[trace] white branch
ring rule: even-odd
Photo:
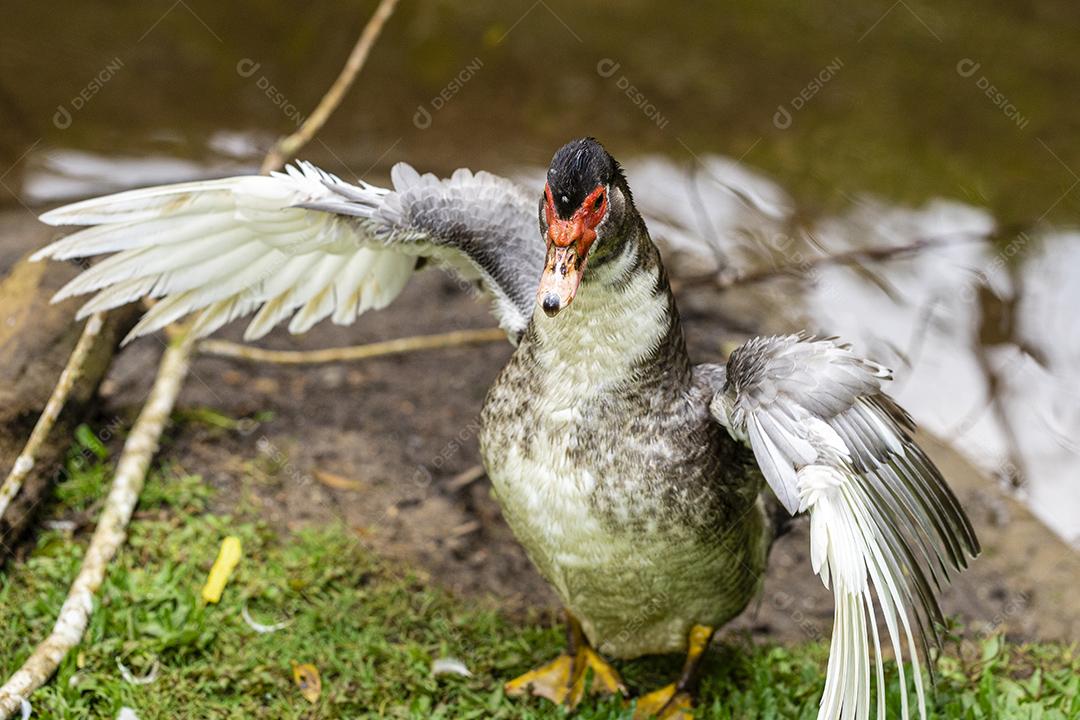
[[[382,31],[383,27],[394,11],[399,0],[381,0],[373,14],[362,31],[350,55],[340,73],[314,110],[297,131],[277,142],[263,160],[260,172],[265,173],[280,169],[285,162],[307,144],[322,127],[340,103],[365,63],[372,47]]]

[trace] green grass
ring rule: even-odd
[[[561,631],[538,620],[518,626],[500,615],[493,605],[459,600],[424,583],[414,572],[380,561],[346,528],[333,526],[281,536],[253,517],[214,516],[205,512],[208,489],[199,479],[167,467],[152,472],[127,544],[112,566],[83,642],[62,664],[56,677],[33,697],[36,718],[115,718],[122,705],[136,709],[141,718],[560,718],[565,711],[538,700],[511,700],[502,695],[501,682],[551,657],[561,649]],[[1052,645],[1015,646],[994,637],[981,643],[981,656],[941,658],[935,718],[1074,718],[1080,716],[1080,661],[1075,648]],[[815,718],[827,650],[824,645],[758,646],[736,637],[713,649],[703,690],[701,718]],[[50,629],[88,540],[45,530],[27,559],[0,570],[0,674],[9,675]],[[53,514],[89,506],[105,475],[104,459],[77,446],[69,463],[70,477],[59,486]],[[245,554],[219,605],[203,605],[198,595],[223,536],[240,536]],[[679,658],[658,658],[622,664],[625,679],[634,689],[652,689],[676,674]],[[313,663],[321,673],[323,691],[315,705],[304,699],[292,679],[292,663]],[[430,676],[431,661],[440,656],[456,656],[469,664],[473,678]],[[588,719],[628,717],[619,702],[587,701],[576,716]],[[289,627],[272,634],[256,634],[241,617],[245,602],[258,622],[291,621]],[[117,658],[139,676],[160,663],[157,682],[135,687],[121,679]],[[899,704],[894,678],[889,693],[891,705]]]

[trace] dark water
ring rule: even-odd
[[[667,243],[692,255],[701,237],[719,237],[732,267],[745,270],[841,250],[907,243],[926,237],[988,235],[985,242],[958,242],[869,269],[823,267],[786,303],[788,322],[840,333],[898,368],[900,398],[928,428],[950,439],[980,466],[1026,493],[1035,511],[1070,540],[1080,536],[1080,331],[1075,312],[1080,260],[1074,229],[1080,212],[1080,6],[1073,2],[926,2],[732,3],[403,1],[349,97],[304,156],[340,174],[380,181],[399,159],[442,173],[463,165],[513,172],[545,165],[554,149],[571,137],[593,133],[631,167],[631,180]],[[43,203],[121,187],[251,170],[277,136],[295,129],[335,76],[375,2],[215,3],[199,0],[113,3],[105,7],[65,0],[54,3],[4,3],[0,55],[0,205],[35,210]],[[762,201],[753,212],[732,198],[731,186]]]

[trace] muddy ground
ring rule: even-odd
[[[460,595],[499,605],[514,615],[556,608],[556,600],[514,541],[482,476],[468,482],[468,472],[479,463],[475,427],[485,392],[512,349],[506,344],[439,350],[349,364],[289,367],[198,357],[178,402],[181,419],[202,407],[243,419],[270,413],[272,418],[225,431],[197,421],[182,420],[170,431],[160,456],[215,486],[214,512],[255,507],[270,524],[290,528],[342,521],[380,554],[420,568],[439,584]],[[927,437],[928,447],[971,515],[984,546],[984,554],[943,595],[944,610],[961,618],[974,632],[1003,631],[1015,639],[1074,640],[1080,636],[1080,603],[1074,591],[1080,579],[1080,557],[953,451]],[[343,346],[404,336],[494,325],[485,303],[463,293],[456,282],[430,271],[417,277],[390,309],[366,316],[354,327],[340,328],[325,322],[299,339],[279,330],[260,344],[283,349]],[[807,524],[801,522],[775,546],[762,599],[727,629],[787,643],[826,637],[831,626],[832,598],[809,569]],[[700,288],[679,295],[693,357],[702,361],[720,358],[724,349],[750,332],[788,330],[779,306],[791,297],[782,285],[720,293]],[[98,426],[132,420],[149,388],[163,343],[158,337],[133,342],[116,360],[102,389]],[[27,214],[13,211],[0,218],[0,275],[25,251],[48,240],[50,231],[27,221]],[[234,324],[220,336],[238,340],[242,327]]]

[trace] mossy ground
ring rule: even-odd
[[[525,625],[509,622],[493,605],[455,599],[407,569],[382,562],[348,528],[333,526],[280,534],[241,509],[233,517],[205,512],[210,489],[198,478],[167,466],[152,472],[124,548],[111,567],[84,640],[33,699],[35,718],[115,718],[124,705],[135,709],[140,718],[558,718],[566,712],[539,700],[523,701],[504,697],[501,682],[553,656],[561,649],[561,632],[539,617]],[[956,646],[938,661],[939,679],[931,716],[942,718],[1074,718],[1080,716],[1080,655],[1074,645],[1012,645],[994,636],[975,645]],[[767,646],[731,636],[713,648],[702,690],[700,718],[814,718],[827,654],[826,645]],[[45,530],[27,557],[0,570],[0,674],[9,675],[49,630],[88,542],[88,534]],[[51,517],[91,508],[106,488],[108,461],[84,445],[71,457],[69,477],[57,487]],[[240,536],[244,555],[219,604],[204,605],[199,593],[223,537]],[[629,686],[643,691],[665,683],[677,672],[680,658],[655,658],[621,665]],[[304,698],[293,680],[293,663],[310,663],[320,671],[323,692],[313,704]],[[621,702],[586,701],[576,716],[587,719],[629,717]],[[464,660],[474,677],[431,676],[431,661],[446,655]],[[241,617],[244,605],[259,623],[286,620],[291,624],[275,633],[257,634]],[[118,660],[140,676],[159,666],[157,681],[140,687],[123,680]],[[899,708],[895,677],[889,690],[890,705]]]

